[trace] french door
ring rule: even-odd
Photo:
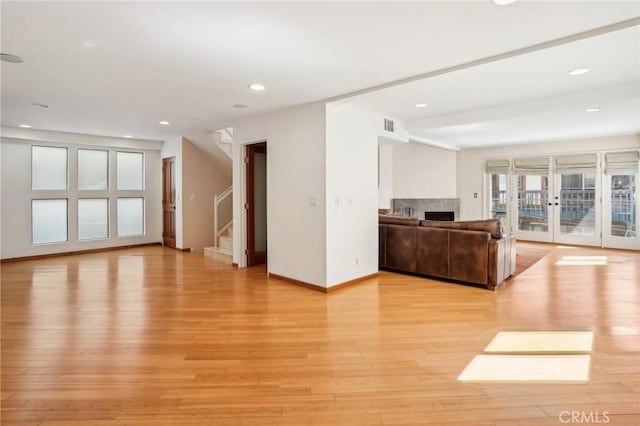
[[[511,173],[507,172],[508,167],[498,168],[498,160],[493,160],[493,166],[489,172],[490,213],[492,217],[500,217],[505,228],[515,233],[517,238],[524,240],[628,249],[640,249],[640,237],[637,230],[640,199],[637,189],[640,178],[638,171],[638,151],[621,153],[564,155],[549,157],[515,159]],[[510,191],[504,190],[505,185]]]
[[[577,172],[573,171],[565,171],[555,174],[554,185],[554,196],[552,201],[553,215],[553,241],[558,243],[601,246],[601,209],[600,180],[596,171]]]
[[[522,174],[516,174],[515,180],[517,199],[514,209],[515,222],[516,226],[515,233],[518,238],[533,241],[600,246],[600,188],[595,172],[570,172],[548,173],[542,175]]]
[[[553,242],[553,223],[552,182],[550,172],[551,157],[535,157],[515,159],[513,163],[511,193],[510,214],[512,218],[512,230],[518,239],[545,242]]]
[[[513,208],[515,220],[514,223],[514,232],[518,239],[545,242],[553,242],[553,209],[551,181],[548,172],[543,174],[534,174],[525,172],[515,174],[514,183],[515,187],[513,192],[517,195],[514,198],[515,204]]]

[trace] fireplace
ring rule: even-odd
[[[444,221],[455,221],[455,213],[452,211],[425,211],[424,218],[425,216],[425,220]]]

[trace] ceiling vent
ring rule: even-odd
[[[394,132],[394,121],[390,119],[385,118],[384,121],[384,130],[390,132]]]

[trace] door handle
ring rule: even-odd
[[[556,203],[553,204],[556,206],[558,206],[560,204],[556,202]]]
[[[550,202],[549,201],[548,206],[552,206],[552,203]]]

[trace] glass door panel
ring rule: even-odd
[[[595,171],[583,173],[560,173],[556,175],[556,182],[557,194],[554,198],[553,205],[557,226],[555,230],[554,241],[559,243],[594,245],[600,246],[600,226],[598,194],[598,188]]]
[[[605,206],[603,237],[603,243],[604,247],[635,249],[640,249],[640,244],[637,229],[638,207],[638,199],[637,191],[638,175],[628,174],[624,175],[604,175],[605,182],[604,201]]]
[[[549,199],[549,177],[546,175],[516,175],[517,195],[517,202],[515,215],[517,224],[516,235],[520,238],[535,241],[543,241],[548,242],[552,241],[552,218],[549,214],[549,207],[551,203]]]
[[[490,199],[490,212],[491,218],[496,218],[500,220],[502,225],[505,230],[510,230],[509,215],[507,214],[508,210],[507,174],[497,174],[495,173],[490,175],[489,187]]]

